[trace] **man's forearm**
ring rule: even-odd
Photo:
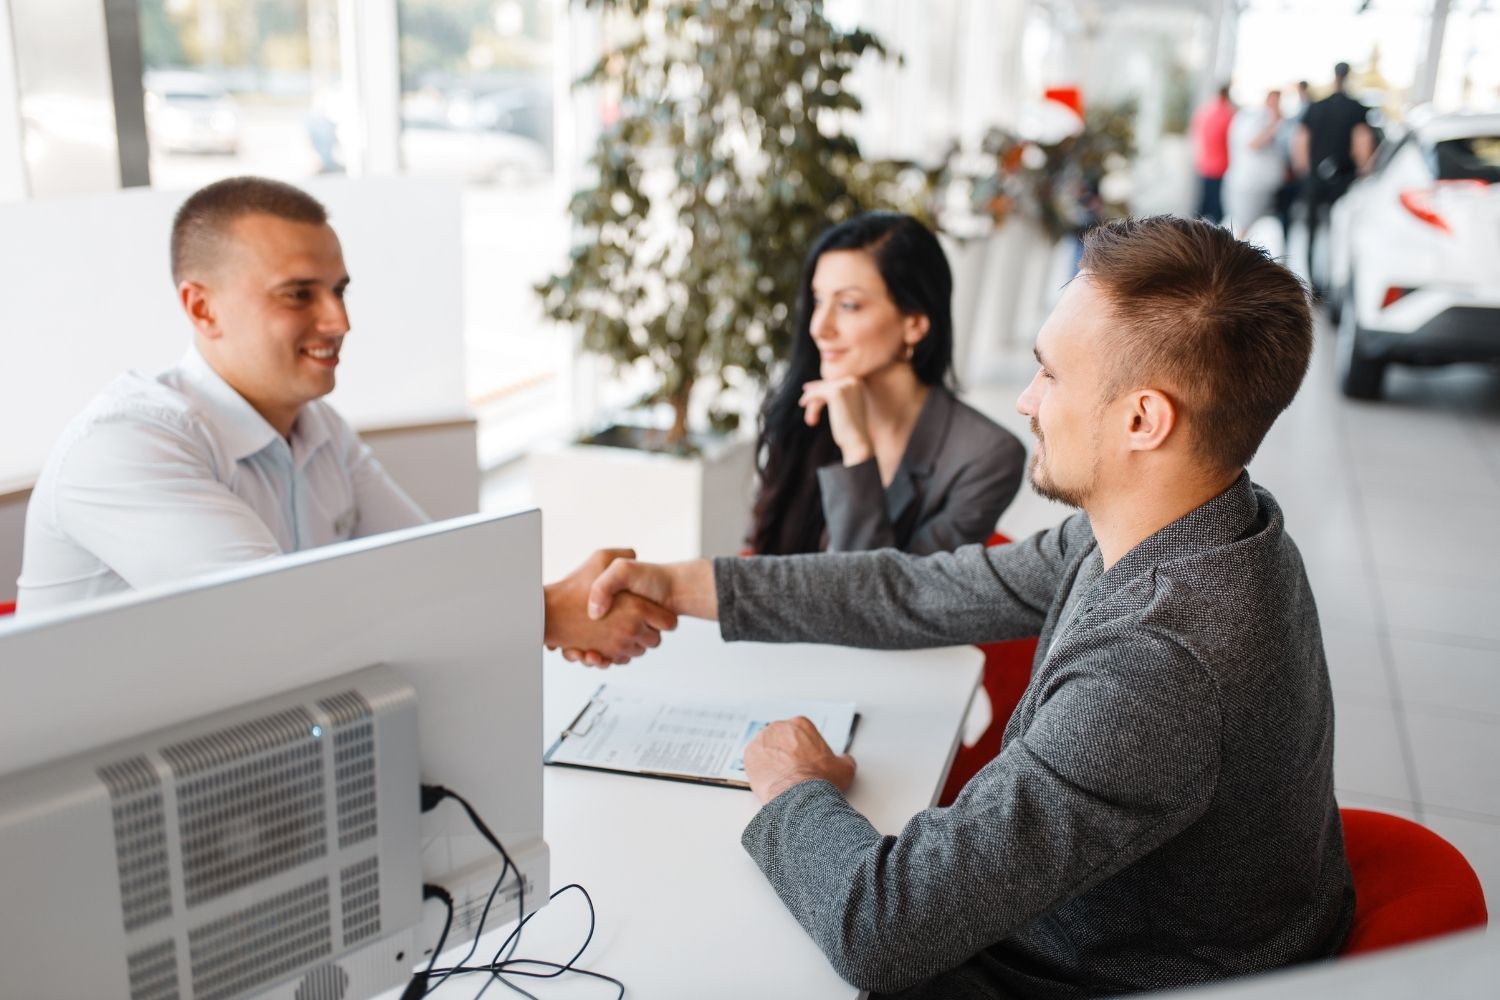
[[[977,545],[917,558],[888,548],[871,552],[816,554],[719,560],[715,563],[718,613],[725,639],[773,642],[810,642],[883,649],[912,649],[1037,636],[1056,587],[1056,572],[1026,555],[1038,548],[1032,539],[1006,547],[1007,562],[1017,569],[1002,583],[984,548]]]
[[[669,575],[670,587],[665,605],[675,613],[708,620],[717,620],[719,615],[717,592],[712,561],[708,559],[698,559],[690,561],[670,564],[663,567]]]

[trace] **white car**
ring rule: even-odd
[[[144,76],[146,122],[150,144],[154,150],[170,153],[204,153],[235,155],[239,149],[240,121],[237,104],[221,84],[206,74],[185,70],[149,71]]]
[[[1380,146],[1372,173],[1355,184],[1333,209],[1330,230],[1330,283],[1337,304],[1341,387],[1347,397],[1378,399],[1388,363],[1431,365],[1455,362],[1500,362],[1500,113],[1438,115],[1418,121],[1407,133]]]

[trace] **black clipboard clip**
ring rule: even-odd
[[[568,726],[563,729],[559,736],[558,742],[571,737],[583,737],[587,735],[598,721],[608,710],[608,703],[597,701],[606,686],[601,685],[594,693]],[[589,717],[590,710],[597,707],[597,711]],[[581,725],[586,716],[589,716],[585,725]]]

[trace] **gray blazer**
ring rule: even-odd
[[[878,648],[913,648],[1041,635],[1032,680],[1006,730],[1003,750],[964,789],[952,807],[923,810],[895,836],[883,836],[826,781],[795,785],[758,812],[741,839],[785,903],[845,979],[860,988],[912,998],[1081,997],[1179,986],[1329,956],[1342,944],[1352,920],[1353,892],[1333,789],[1333,710],[1317,614],[1302,563],[1273,498],[1243,475],[1226,492],[1147,539],[1098,577],[1098,547],[1083,514],[1016,544],[916,557],[891,551],[715,560],[722,633],[729,639],[829,642]],[[1085,573],[1074,611],[1053,642],[1061,609],[1081,570]]]
[[[835,462],[817,470],[830,551],[853,551],[891,547],[918,554],[955,549],[965,544],[987,541],[999,518],[1018,492],[1026,464],[1026,450],[1017,437],[936,385],[929,392],[892,482],[883,488],[875,459],[848,468]]]

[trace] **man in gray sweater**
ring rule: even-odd
[[[744,755],[751,786],[764,803],[742,840],[785,903],[845,979],[861,988],[905,998],[1081,997],[1179,986],[1329,956],[1340,947],[1352,920],[1353,892],[1332,785],[1333,709],[1316,608],[1299,554],[1269,493],[1251,483],[1244,467],[1300,384],[1311,353],[1311,323],[1303,286],[1260,251],[1207,224],[1162,217],[1109,224],[1087,235],[1081,269],[1036,339],[1039,372],[1017,402],[1038,440],[1030,472],[1036,490],[1082,510],[1058,527],[1009,546],[915,557],[889,551],[671,564],[615,561],[593,585],[590,613],[601,614],[628,589],[685,614],[719,619],[725,638],[909,648],[1041,636],[1031,683],[1006,729],[1002,752],[967,785],[952,806],[918,813],[897,836],[883,836],[842,797],[855,775],[852,758],[834,754],[805,719],[767,727]]]

